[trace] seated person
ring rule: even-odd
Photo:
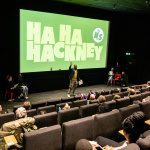
[[[8,122],[3,124],[0,131],[0,137],[2,137],[10,135],[14,135],[19,145],[23,145],[22,144],[23,139],[22,139],[24,131],[25,132],[29,132],[33,130],[36,130],[37,128],[37,127],[35,124],[34,126],[35,120],[33,117],[27,117],[27,113],[25,108],[24,107],[20,107],[16,110],[15,115],[16,113],[16,120],[14,121]]]
[[[95,94],[92,93],[91,95],[90,93],[89,100],[95,100]]]
[[[121,84],[121,86],[127,86],[128,82],[128,78],[127,74],[125,74],[124,70],[121,75],[121,80],[120,78]]]
[[[30,101],[26,101],[24,102],[23,103],[23,107],[27,110],[31,109],[31,105]]]
[[[3,110],[1,104],[0,106],[0,113],[1,115]]]
[[[96,144],[92,145],[90,141],[86,141],[84,144],[84,147],[90,147],[89,150],[96,150],[96,146],[97,148],[102,146],[106,150],[119,150],[126,147],[128,144],[132,143],[136,143],[136,142],[140,137],[141,135],[144,131],[144,124],[145,116],[143,112],[141,111],[139,111],[134,113],[125,119],[124,120],[122,123],[122,125],[124,136],[126,140],[126,142],[125,140],[121,146],[120,147],[120,143],[114,141],[107,138],[103,137],[100,136],[96,138]],[[85,150],[83,149],[82,148],[82,142],[79,140],[76,144],[76,150]]]
[[[150,81],[147,81],[147,87],[150,87]]]
[[[135,89],[131,88],[129,88],[127,89],[128,93],[128,96],[133,95],[137,94],[136,93]]]
[[[116,72],[113,79],[113,84],[116,84],[116,82],[119,82],[120,84],[121,74],[117,72]]]
[[[113,94],[114,92],[116,94],[121,92],[121,89],[120,88],[116,88],[113,90]]]
[[[105,112],[105,108],[104,103],[106,100],[105,96],[101,95],[98,97],[99,109],[99,113],[101,113]]]
[[[113,100],[116,100],[121,98],[121,96],[117,94],[115,94],[113,98]]]
[[[64,107],[63,106],[62,110],[66,110],[70,109],[70,107],[67,102]]]

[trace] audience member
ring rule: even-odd
[[[67,102],[64,107],[63,106],[62,110],[66,110],[70,109],[70,107]]]
[[[128,96],[133,95],[137,94],[136,93],[135,89],[131,88],[129,88],[127,89],[128,93]]]
[[[115,94],[113,98],[113,100],[116,100],[121,98],[121,96],[117,94]]]
[[[3,137],[8,135],[12,135],[12,133],[15,137],[19,145],[22,145],[22,140],[24,139],[22,139],[24,131],[25,132],[29,132],[33,130],[36,130],[37,128],[37,127],[35,124],[34,126],[35,120],[33,117],[27,117],[27,113],[25,108],[24,107],[20,107],[16,110],[15,114],[16,116],[16,120],[14,121],[8,122],[3,124],[0,131],[0,136]]]
[[[3,110],[1,104],[0,106],[0,113],[1,115]]]
[[[27,110],[31,109],[31,105],[30,101],[26,101],[24,102],[23,103],[23,107]]]
[[[144,124],[145,116],[143,112],[141,111],[139,111],[134,113],[125,119],[124,120],[122,123],[122,125],[124,136],[126,139],[126,140],[120,147],[120,144],[114,141],[100,136],[96,138],[97,139],[93,142],[89,141],[85,139],[80,139],[76,144],[75,150],[93,150],[100,149],[101,147],[100,145],[104,146],[103,149],[108,150],[119,150],[126,147],[127,145],[132,143],[136,143],[136,142],[140,137],[140,136],[144,131]],[[116,145],[116,147],[111,146],[113,145]],[[116,144],[113,144],[114,143]]]
[[[99,113],[104,113],[105,112],[105,108],[104,103],[106,100],[105,96],[101,95],[98,97],[99,109]]]
[[[120,88],[116,88],[113,90],[113,94],[114,92],[116,94],[121,92],[121,89]]]
[[[150,81],[147,81],[147,87],[150,87]]]

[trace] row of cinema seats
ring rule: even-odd
[[[62,141],[61,142],[57,144],[57,146],[62,143],[63,150],[68,150],[75,146],[76,141],[82,138],[86,138],[90,140],[94,140],[99,135],[110,138],[117,139],[115,136],[116,135],[118,136],[117,132],[121,129],[121,123],[123,120],[134,112],[141,110],[145,113],[146,117],[146,119],[150,119],[150,102],[148,101],[143,103],[130,105],[129,106],[120,108],[106,113],[98,114],[94,117],[94,124],[93,123],[93,117],[89,117],[79,118],[78,112],[79,108],[76,107],[71,110],[72,113],[67,113],[70,111],[68,110],[67,110],[59,112],[61,114],[59,119],[62,119],[59,126],[57,120],[57,113],[55,112],[49,113],[42,115],[38,115],[34,116],[36,121],[36,123],[35,123],[39,128],[48,127],[48,128],[41,129],[32,133],[28,133],[24,135],[25,140],[24,141],[25,143],[24,148],[28,150],[30,147],[30,143],[32,147],[32,144],[30,138],[33,138],[32,142],[34,143],[33,146],[35,146],[39,147],[38,142],[39,138],[41,139],[40,141],[41,145],[45,148],[47,142],[51,142],[56,138],[57,139],[62,139]],[[14,120],[14,113],[7,113],[9,114],[4,114],[0,115],[0,124],[1,126],[4,122],[8,122]],[[62,125],[62,131],[61,130],[60,132],[60,136],[57,130],[57,134],[61,137],[53,136],[53,128],[48,126],[58,125],[54,127],[55,128],[56,127],[60,130],[60,125]],[[50,137],[49,139],[45,141],[45,137],[49,136],[48,132],[50,128]],[[53,148],[53,144],[51,149],[51,145],[49,150],[54,149],[56,148]],[[54,138],[54,139],[51,139],[51,135]],[[90,118],[90,123],[86,120],[89,120]],[[41,146],[39,150],[42,150]],[[33,142],[35,139],[36,143]],[[43,134],[40,136],[38,135]],[[98,119],[101,118],[100,120]],[[71,120],[73,121],[68,121]]]
[[[96,116],[91,116],[78,119],[63,123],[62,126],[58,125],[53,126],[40,129],[39,130],[27,133],[24,134],[24,149],[27,150],[35,149],[38,150],[74,150],[76,142],[80,139],[84,138],[90,140],[94,140],[99,136],[107,137],[107,138],[119,141],[125,140],[123,136],[118,133],[119,130],[121,130],[121,124],[122,120],[130,115],[134,112],[141,110],[146,114],[146,119],[150,119],[150,109],[146,109],[144,108],[150,106],[150,102],[146,102],[141,106],[137,104],[132,105],[118,109],[106,113],[98,114],[94,115]],[[146,139],[143,139],[143,143],[138,143],[141,150],[150,149],[150,140],[146,140],[148,139],[146,138],[150,138],[148,135],[150,135],[150,131],[146,131],[147,135],[145,134]],[[132,147],[130,148],[125,148],[128,150],[133,150],[134,148]],[[143,145],[146,144],[148,145]]]
[[[69,102],[68,103],[71,107],[71,109],[67,110],[62,110],[57,113],[56,111],[56,107],[60,107],[62,108],[65,104],[66,103],[61,103],[59,104],[46,106],[42,107],[38,107],[37,109],[33,109],[27,110],[27,116],[32,117],[34,116],[36,118],[36,122],[39,127],[42,127],[43,122],[47,123],[46,126],[48,126],[56,124],[61,124],[64,122],[71,120],[85,117],[93,115],[97,113],[101,113],[98,108],[100,108],[99,107],[98,103],[87,104],[87,100],[75,100],[77,101]],[[126,97],[119,99],[116,101],[113,100],[104,102],[105,111],[103,112],[108,112],[114,109],[118,109],[133,104],[133,101],[142,100],[141,95],[142,94],[138,94],[130,97]],[[14,117],[10,117],[11,119],[15,119],[14,114],[15,113],[8,113],[8,117],[10,114]],[[42,110],[46,112],[46,114],[40,115]],[[145,104],[147,103],[140,103],[141,107]],[[0,117],[7,116],[7,114],[3,114],[5,115],[1,115]],[[3,122],[4,123],[5,120],[2,120],[2,123],[0,123],[1,126]],[[44,120],[47,120],[48,118],[49,122]],[[16,109],[15,105],[14,108],[15,109]],[[146,108],[146,106],[143,107]],[[147,94],[146,92],[145,94]],[[6,120],[7,122],[7,119]]]

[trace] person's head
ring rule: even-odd
[[[105,96],[104,95],[100,95],[98,98],[98,103],[101,104],[105,102],[106,100]]]
[[[111,71],[114,71],[114,68],[112,66]]]
[[[27,116],[27,112],[25,108],[24,107],[20,107],[15,111],[16,117],[17,119],[24,118]]]
[[[31,109],[31,105],[30,101],[26,101],[24,102],[23,103],[23,107],[27,110]]]
[[[137,94],[136,93],[135,89],[131,88],[129,88],[127,89],[129,97],[131,95]]]
[[[113,92],[116,93],[120,93],[121,89],[120,91],[120,88],[115,88]]]
[[[6,77],[9,82],[11,82],[13,78],[11,77],[13,76],[9,75]]]
[[[150,81],[148,81],[147,83],[147,87],[148,85],[150,88]]]
[[[144,125],[145,116],[143,112],[141,111],[137,111],[139,112],[136,112],[131,115],[125,119],[124,120],[122,123],[122,126],[125,138],[126,138],[129,143],[134,143],[138,140],[140,136],[143,131]]]
[[[67,102],[63,108],[63,110],[71,109],[70,108],[70,107],[68,103]]]
[[[116,100],[121,98],[121,96],[117,94],[115,94],[113,98],[113,100]]]
[[[78,65],[74,64],[74,70],[77,70],[77,66]]]
[[[92,146],[88,140],[86,139],[81,139],[76,143],[75,150],[93,150]]]
[[[124,73],[126,72],[122,71],[122,75],[126,74]]]
[[[2,106],[0,104],[0,115],[2,112]]]
[[[89,100],[94,100],[95,98],[95,94],[91,93],[93,94],[90,94]]]

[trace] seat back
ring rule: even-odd
[[[126,97],[127,97],[129,93],[128,91],[123,91],[125,92],[121,92],[125,98]]]
[[[61,103],[71,102],[74,101],[74,97],[69,97],[67,98],[63,98],[61,99]]]
[[[115,137],[117,135],[118,131],[121,127],[121,116],[119,110],[116,109],[116,110],[111,111],[106,113],[98,114],[95,115],[94,120],[94,138],[98,137],[99,136],[103,136],[108,138]]]
[[[140,106],[137,104],[132,104],[134,105],[130,105],[125,107],[119,108],[119,111],[121,115],[121,119],[122,121],[126,118],[132,114],[137,111],[140,111]]]
[[[150,150],[150,135],[146,136],[148,137],[143,138],[139,138],[136,142],[136,145],[137,143],[140,148],[140,150]]]
[[[0,115],[0,128],[4,123],[12,121],[15,119],[15,116],[13,112],[9,113],[3,114]]]
[[[47,105],[55,105],[61,103],[61,99],[52,99],[47,101]]]
[[[60,106],[61,110],[66,104],[66,103],[71,107],[69,108],[73,108],[73,103],[71,102],[68,102],[64,103],[56,104],[56,109],[57,111]]]
[[[81,119],[74,120],[67,122],[63,123],[62,128],[62,136],[63,150],[71,150],[75,149],[75,145],[77,141],[84,138],[84,139],[93,140],[93,119],[90,115],[90,117],[81,118]]]
[[[79,107],[87,104],[87,100],[77,100],[72,102],[74,107]]]
[[[61,129],[60,125],[56,125],[54,126],[53,126],[37,130],[30,132],[28,132],[24,133],[23,138],[23,142],[24,140],[23,144],[24,150],[62,150],[62,140]]]
[[[105,102],[104,103],[104,107],[106,112],[108,112],[114,109],[116,109],[116,101],[112,100],[111,101]]]
[[[35,120],[35,124],[36,124],[38,128],[46,127],[58,124],[57,117],[57,112],[50,112],[52,113],[47,113],[42,115],[38,115],[34,116]]]
[[[32,117],[36,115],[37,115],[37,113],[36,109],[29,109],[31,110],[27,110],[27,115],[28,117]]]
[[[143,111],[146,116],[147,119],[150,119],[150,101],[146,101],[148,102],[143,102],[139,104],[140,106],[141,111]]]
[[[118,109],[124,107],[125,107],[131,104],[130,98],[128,97],[124,97],[126,98],[121,98],[116,100],[116,108]]]
[[[38,102],[33,102],[31,106],[32,109],[38,109],[36,108],[40,107],[46,106],[46,101],[40,101]]]
[[[113,94],[108,94],[110,95],[105,95],[106,101],[111,101],[113,98]]]
[[[79,113],[79,108],[77,107],[72,108],[67,110],[62,110],[58,112],[58,122],[61,126],[62,124],[62,123],[72,120],[74,120],[80,118]]]
[[[134,95],[130,95],[130,98],[131,102],[139,100],[140,102],[142,99],[142,98],[141,94],[136,94]]]
[[[51,106],[38,107],[37,109],[37,113],[38,115],[41,114],[42,110],[43,111],[46,113],[55,112],[56,110],[56,109],[55,105],[49,105]]]
[[[149,91],[149,87],[142,87],[141,89],[141,93],[148,92]]]
[[[146,97],[150,96],[150,91],[142,93],[141,94],[142,99],[146,98]]]
[[[85,117],[93,115],[97,113],[98,113],[98,109],[99,105],[96,103],[92,104],[86,105],[80,107],[80,115],[81,117]]]

